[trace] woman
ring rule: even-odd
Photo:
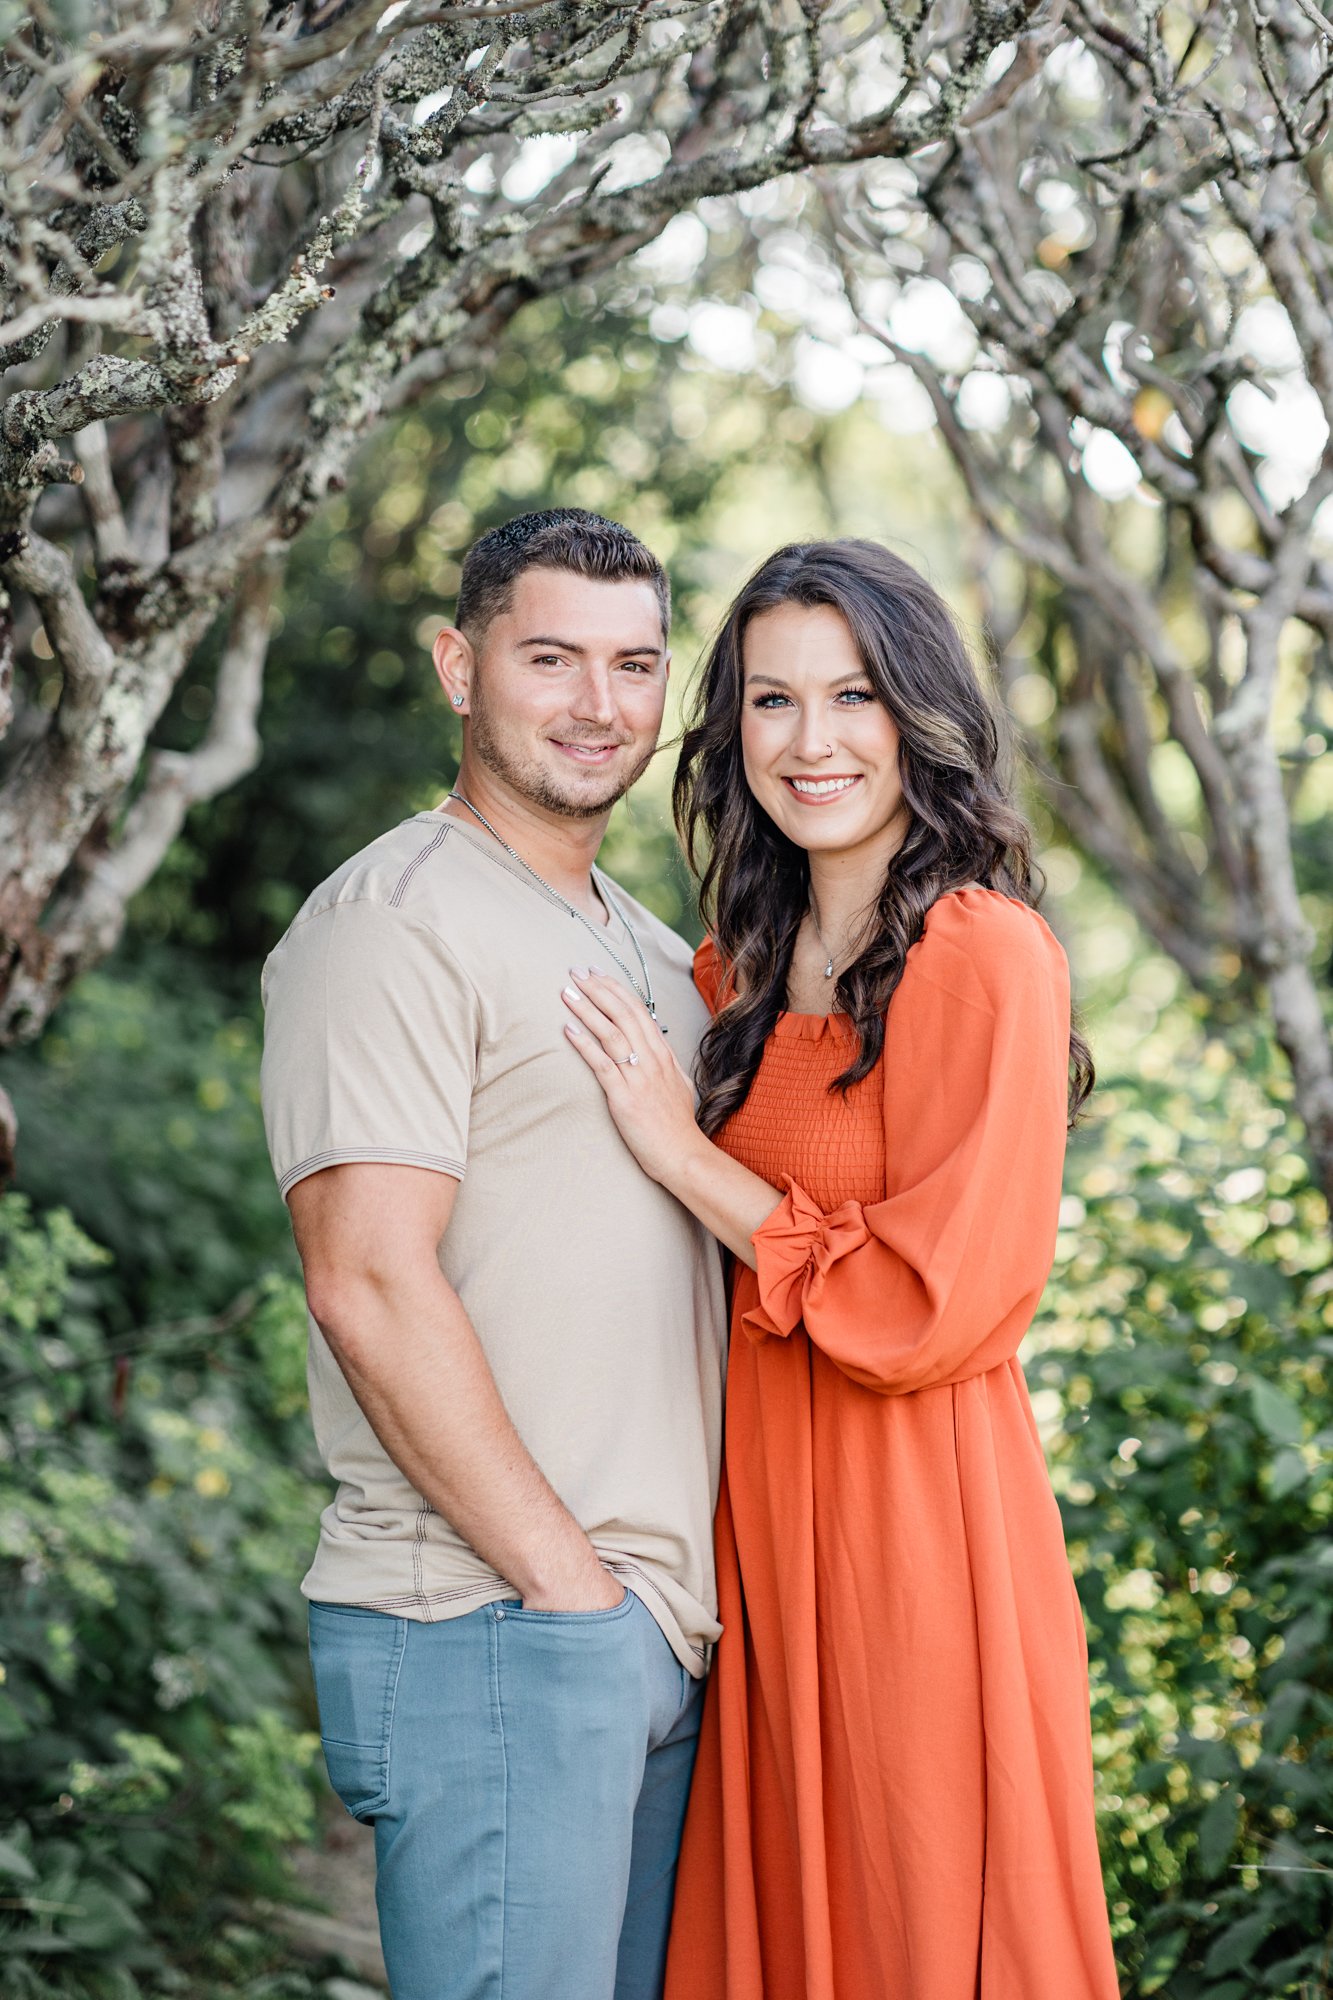
[[[701,896],[713,935],[698,952],[696,976],[716,1015],[699,1053],[699,1104],[642,1007],[596,972],[566,989],[570,1038],[602,1084],[620,1131],[642,1165],[720,1237],[736,1258],[724,1484],[717,1519],[721,1639],[682,1852],[667,1991],[674,2000],[1114,2000],[1116,1985],[1094,1830],[1084,1635],[1056,1509],[1016,1355],[1052,1263],[1066,1128],[1093,1082],[1087,1048],[1070,1027],[1067,964],[1033,905],[1028,832],[997,776],[997,728],[945,604],[910,567],[872,543],[846,541],[784,548],[762,565],[731,609],[713,648],[676,777],[677,814],[691,859],[707,844]]]

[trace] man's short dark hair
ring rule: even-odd
[[[538,567],[562,570],[600,581],[643,580],[651,584],[659,602],[664,639],[670,624],[670,586],[661,562],[629,529],[604,517],[582,509],[562,508],[526,513],[486,532],[473,544],[463,562],[455,622],[477,646],[494,618],[509,610],[515,582],[524,571]]]

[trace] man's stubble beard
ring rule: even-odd
[[[470,745],[479,762],[530,803],[556,815],[578,820],[598,818],[610,810],[643,775],[656,752],[656,745],[649,749],[624,781],[617,781],[613,789],[599,799],[573,798],[563,794],[539,765],[520,762],[509,755],[490,725],[484,700],[478,700],[475,691],[470,719]]]

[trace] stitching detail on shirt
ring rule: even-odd
[[[354,1608],[382,1611],[419,1605],[424,1598],[433,1605],[446,1603],[459,1599],[475,1596],[477,1585],[465,1585],[446,1588],[441,1587],[425,1591],[415,1591],[371,1599],[357,1598]]]
[[[437,830],[429,841],[406,866],[389,900],[389,908],[399,908],[406,890],[419,867],[446,839],[451,829],[445,822]]]
[[[416,1518],[412,1550],[413,1581],[416,1601],[425,1622],[434,1622],[429,1601],[425,1589],[422,1557],[427,1534],[427,1523],[432,1510],[428,1502],[423,1499]]]
[[[279,1178],[279,1190],[282,1195],[300,1178],[330,1165],[354,1163],[391,1163],[425,1167],[446,1173],[461,1180],[465,1174],[464,1164],[449,1157],[393,1146],[361,1146],[333,1149],[309,1156],[291,1168]]]
[[[358,1598],[356,1607],[388,1612],[410,1606],[443,1605],[460,1599],[475,1597],[478,1586],[473,1584],[425,1590],[415,1589],[411,1592],[375,1598]],[[613,1574],[629,1573],[656,1594],[679,1631],[679,1624],[664,1593],[654,1579],[631,1560],[608,1560],[605,1565]],[[685,1638],[685,1645],[702,1662],[707,1662],[708,1648]],[[427,1505],[418,1517],[418,1523],[431,1512]],[[416,1553],[414,1549],[414,1575],[418,1574]]]
[[[654,1579],[634,1562],[627,1559],[609,1560],[603,1559],[605,1567],[613,1574],[619,1576],[624,1572],[632,1575],[655,1593],[679,1630],[679,1621],[673,1612],[666,1596]],[[708,1650],[686,1639],[685,1643],[698,1658],[706,1662]]]

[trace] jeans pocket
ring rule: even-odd
[[[332,1788],[352,1817],[365,1822],[384,1810],[389,1801],[391,1737],[395,1697],[408,1631],[408,1620],[352,1607],[311,1603],[309,1619],[310,1650],[326,1767]]]
[[[520,1605],[510,1606],[506,1601],[505,1610],[508,1619],[522,1623],[556,1628],[565,1627],[573,1629],[604,1625],[620,1621],[629,1615],[635,1603],[634,1594],[626,1588],[620,1602],[611,1607],[584,1612],[528,1609]]]

